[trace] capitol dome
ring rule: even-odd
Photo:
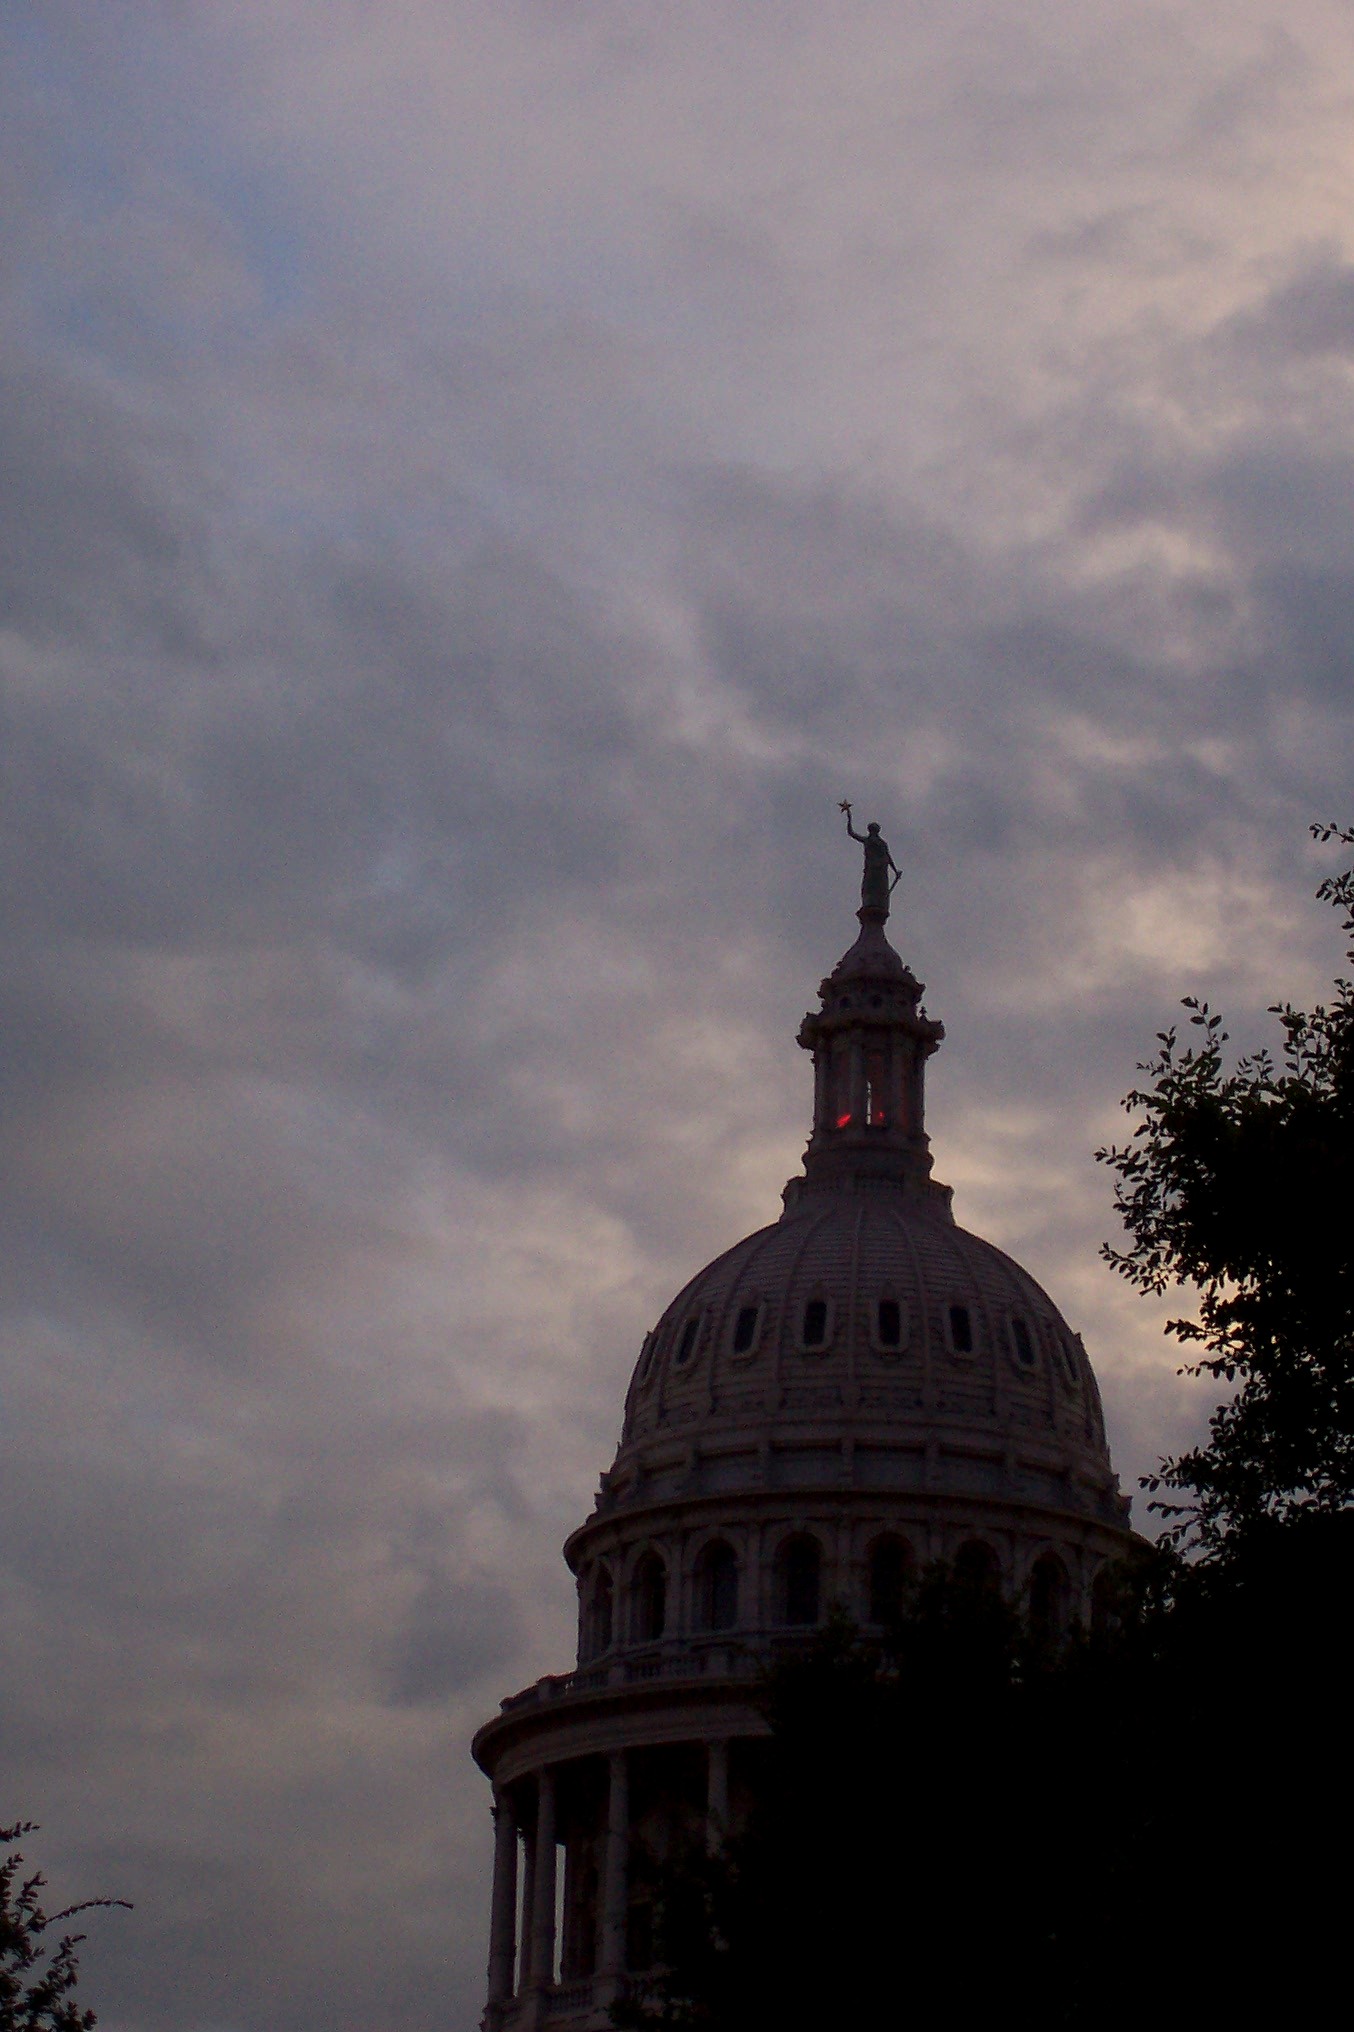
[[[1067,1615],[1089,1613],[1089,1588],[1103,1551],[1095,1526],[1121,1533],[1129,1515],[1109,1458],[1098,1391],[1082,1342],[1035,1279],[998,1248],[954,1223],[950,1189],[935,1182],[924,1121],[924,1064],[944,1035],[922,1006],[923,988],[885,938],[882,912],[861,908],[861,934],[819,989],[821,1009],[805,1017],[798,1040],[815,1058],[815,1115],[802,1175],[786,1185],[781,1219],[730,1248],[686,1284],[644,1340],[629,1387],[620,1446],[590,1519],[565,1549],[581,1580],[583,1656],[615,1615],[586,1611],[597,1557],[603,1595],[614,1590],[634,1524],[643,1541],[656,1509],[675,1504],[698,1534],[721,1506],[740,1500],[739,1525],[835,1491],[850,1490],[855,1522],[867,1530],[887,1516],[904,1535],[912,1568],[980,1544],[1014,1598],[1028,1587],[1031,1564],[1042,1552],[1056,1558]],[[868,1621],[869,1580],[859,1571],[833,1579],[833,1601]],[[758,1614],[774,1625],[775,1579],[764,1574]]]
[[[780,1218],[729,1248],[686,1284],[643,1340],[627,1393],[620,1442],[590,1515],[564,1546],[579,1594],[578,1664],[508,1697],[475,1737],[474,1754],[495,1785],[496,1841],[487,2032],[530,2032],[543,2022],[602,2032],[614,2002],[651,1963],[654,1862],[703,1825],[712,1847],[746,1824],[764,1783],[766,1719],[756,1688],[767,1661],[838,1612],[881,1635],[902,1613],[912,1582],[938,1563],[1004,1599],[1054,1646],[1079,1622],[1093,1621],[1111,1563],[1134,1542],[1106,1443],[1098,1389],[1082,1342],[1037,1280],[998,1248],[954,1223],[950,1189],[935,1180],[925,1124],[924,1067],[945,1033],[923,1008],[923,988],[887,940],[889,852],[871,827],[857,938],[827,978],[797,1037],[814,1066],[813,1124],[801,1174],[786,1185]],[[563,1853],[562,1924],[557,1924],[557,1851]]]
[[[872,1182],[867,1189],[802,1198],[774,1223],[735,1245],[691,1279],[644,1342],[628,1393],[622,1444],[604,1493],[609,1507],[658,1497],[678,1439],[684,1488],[755,1486],[768,1471],[780,1486],[810,1485],[842,1464],[823,1455],[825,1427],[853,1441],[856,1486],[923,1487],[928,1469],[955,1486],[993,1488],[1009,1479],[1012,1496],[1036,1497],[1118,1522],[1123,1512],[1107,1450],[1098,1393],[1082,1343],[1036,1281],[1000,1249],[957,1226],[945,1206],[916,1207],[905,1193]]]

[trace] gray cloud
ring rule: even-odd
[[[996,0],[954,11],[808,8],[410,7],[399,21],[296,1],[231,10],[144,6],[131,21],[62,5],[5,25],[14,116],[0,127],[13,233],[0,298],[0,669],[4,703],[0,1131],[4,1720],[12,1810],[39,1818],[57,1889],[135,1897],[90,1943],[89,1992],[110,2032],[414,2032],[478,2019],[488,1822],[467,1739],[501,1694],[569,1658],[572,1590],[556,1551],[607,1462],[639,1337],[697,1263],[773,1213],[808,1126],[796,1022],[850,930],[852,867],[835,832],[838,796],[880,817],[906,873],[897,928],[950,1034],[931,1083],[936,1159],[966,1221],[1024,1258],[1088,1335],[1127,1481],[1200,1425],[1207,1399],[1178,1383],[1157,1320],[1096,1261],[1110,1197],[1090,1154],[1179,993],[1210,993],[1255,1037],[1275,993],[1315,994],[1334,956],[1304,823],[1339,806],[1351,775],[1348,285],[1321,152],[1344,133],[1323,13],[1164,19],[1154,39],[1114,0],[1052,27]]]

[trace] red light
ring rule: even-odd
[[[849,1112],[840,1116],[837,1120],[836,1125],[839,1129],[849,1125],[852,1118]]]

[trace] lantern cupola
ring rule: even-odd
[[[899,1186],[944,1218],[949,1217],[951,1190],[931,1180],[932,1163],[924,1116],[925,1063],[944,1037],[943,1024],[928,1017],[921,1003],[924,989],[890,943],[884,930],[889,914],[891,856],[875,825],[866,836],[855,833],[846,807],[850,833],[866,847],[859,936],[819,987],[820,1009],[805,1015],[798,1034],[799,1045],[812,1053],[814,1065],[814,1120],[804,1160],[805,1175],[786,1187],[787,1208],[806,1191],[855,1183]]]

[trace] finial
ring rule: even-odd
[[[852,822],[852,804],[846,800],[840,800],[838,809],[845,815],[848,835],[864,847],[864,860],[861,893],[861,917],[867,916],[882,924],[889,915],[891,894],[901,875],[882,836],[878,822],[869,822],[866,833],[857,833]]]

